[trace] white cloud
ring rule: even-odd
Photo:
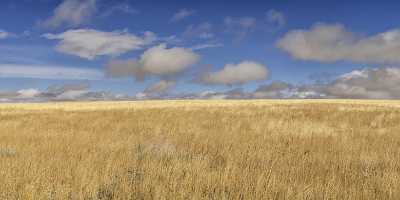
[[[356,70],[346,74],[340,76],[333,82],[325,87],[319,92],[325,93],[330,96],[340,98],[370,98],[374,99],[378,98],[389,99],[396,99],[400,98],[400,68],[384,67],[382,68],[365,68],[360,70]]]
[[[284,14],[283,13],[273,9],[270,10],[266,12],[268,22],[271,23],[276,24],[279,28],[285,26],[286,24],[286,18]]]
[[[190,50],[183,48],[176,47],[168,49],[163,44],[149,49],[144,52],[141,57],[140,62],[142,65],[144,70],[153,74],[160,75],[174,74],[182,71],[191,65],[197,62],[199,58],[199,56]]]
[[[55,99],[64,100],[72,100],[81,98],[90,91],[84,90],[68,90],[70,91],[66,91],[56,97]]]
[[[195,10],[189,9],[182,9],[180,10],[174,14],[170,20],[172,22],[177,22],[182,20],[195,14],[196,12]]]
[[[146,99],[147,98],[147,94],[142,92],[140,92],[136,94],[135,97],[137,99]]]
[[[323,62],[350,61],[357,62],[390,63],[400,63],[400,30],[398,29],[391,30],[371,36],[363,37],[346,30],[344,26],[339,24],[335,24],[331,25],[327,24],[316,24],[308,30],[302,29],[290,31],[282,38],[278,41],[277,46],[288,53],[296,59],[307,60],[311,60]]]
[[[33,88],[29,89],[24,89],[17,91],[18,95],[18,98],[22,98],[25,99],[29,98],[33,98],[39,95],[40,95],[41,92],[39,90],[35,89],[31,89]]]
[[[71,80],[95,80],[102,79],[104,75],[101,71],[92,69],[78,68],[74,67],[54,66],[30,65],[3,64],[0,64],[0,77],[6,78],[10,77],[23,78],[38,78],[42,79]]]
[[[40,25],[49,28],[55,28],[61,25],[65,24],[72,27],[76,27],[85,23],[87,23],[97,10],[96,7],[96,0],[64,0],[54,11],[53,15],[49,18],[42,22],[40,22]]]
[[[263,80],[267,79],[269,73],[267,67],[259,63],[251,61],[244,61],[237,64],[229,64],[225,65],[223,69],[217,72],[209,73],[201,77],[201,82],[208,84],[222,84],[226,85],[243,84],[248,82],[255,81]]]
[[[98,56],[110,55],[111,56],[117,56],[122,54],[131,50],[135,50],[140,49],[149,44],[153,42],[156,38],[155,34],[151,32],[145,32],[144,37],[139,37],[129,33],[125,32],[118,31],[110,32],[104,32],[91,29],[78,29],[74,30],[69,30],[63,33],[59,34],[47,34],[43,35],[48,39],[57,40],[61,40],[56,47],[57,51],[64,53],[73,55],[88,59],[90,60],[94,59]]]
[[[308,85],[293,85],[282,82],[275,82],[265,86],[261,86],[251,95],[255,98],[334,98],[367,99],[400,99],[400,68],[386,67],[382,67],[378,68],[364,68],[359,70],[355,70],[345,74],[338,76],[333,80],[326,83],[316,83]]]
[[[147,75],[164,76],[169,76],[174,75],[183,71],[194,64],[199,60],[200,56],[192,51],[193,50],[178,47],[170,48],[168,49],[165,44],[162,44],[151,48],[145,51],[141,56],[139,60],[132,59],[123,61],[115,60],[110,62],[107,66],[108,74],[115,77],[134,76],[138,80],[143,80]]]

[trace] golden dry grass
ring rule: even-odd
[[[295,100],[269,101],[255,100],[251,101],[168,101],[112,102],[30,104],[0,104],[0,199],[400,199],[400,101],[311,100]]]

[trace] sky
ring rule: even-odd
[[[400,43],[399,14],[400,4],[395,1],[285,1],[208,1],[114,0],[2,0],[0,4],[0,102],[29,101],[159,99],[188,99],[310,98],[400,99]]]

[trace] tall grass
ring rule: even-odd
[[[331,101],[315,100],[311,101],[169,101],[90,103],[15,104],[0,105],[0,199],[400,199],[400,106],[400,102],[390,101]]]

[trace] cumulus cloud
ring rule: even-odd
[[[0,77],[7,78],[32,78],[47,79],[70,80],[97,80],[101,79],[105,76],[102,71],[94,69],[82,68],[73,67],[57,66],[28,65],[6,64],[0,64]]]
[[[170,20],[172,22],[177,22],[189,17],[195,14],[196,12],[196,11],[192,9],[188,9],[184,8],[185,9],[182,9],[175,13]]]
[[[273,9],[267,11],[266,16],[267,14],[267,21],[270,23],[277,25],[278,28],[280,28],[286,25],[286,18],[284,14],[283,13]]]
[[[54,11],[53,15],[49,18],[41,22],[40,21],[40,25],[47,28],[55,28],[65,24],[72,27],[76,27],[83,24],[88,22],[92,16],[96,13],[97,9],[96,8],[96,0],[64,0]]]
[[[363,37],[346,30],[344,26],[339,24],[317,24],[309,29],[305,29],[293,30],[289,32],[277,42],[277,46],[281,49],[287,52],[296,59],[307,60],[311,60],[323,62],[349,61],[358,62],[389,63],[400,63],[400,30],[398,29],[391,30],[370,36],[365,36]]]
[[[109,76],[114,77],[119,77],[132,76],[136,78],[136,80],[143,80],[147,76],[151,75],[164,77],[168,76],[172,76],[177,74],[185,70],[194,64],[199,60],[200,56],[189,49],[178,47],[168,48],[165,44],[161,44],[147,50],[142,54],[138,60],[134,59],[128,60],[113,60],[108,63],[107,68],[107,72]]]
[[[237,64],[229,64],[225,65],[223,69],[217,72],[207,73],[200,78],[202,83],[211,84],[218,84],[227,85],[244,84],[253,81],[258,81],[267,79],[269,73],[267,67],[262,64],[256,62],[250,61],[244,61]]]
[[[145,71],[151,73],[151,74],[162,75],[174,74],[182,71],[199,60],[199,56],[188,49],[177,47],[172,48],[168,49],[165,44],[161,44],[161,45],[151,48],[147,50],[141,55],[140,62],[144,70]]]
[[[117,56],[129,51],[143,48],[144,46],[152,43],[156,38],[155,34],[151,32],[145,32],[143,37],[141,37],[128,33],[124,31],[104,32],[96,30],[90,29],[78,29],[74,30],[69,30],[63,33],[57,34],[45,34],[44,37],[48,39],[55,40],[60,40],[55,49],[60,52],[81,57],[87,59],[92,60],[99,56],[109,55],[110,56]]]
[[[33,98],[39,95],[40,93],[40,91],[39,90],[30,88],[31,89],[24,89],[17,91],[18,95],[18,98],[22,98],[25,99],[29,98]]]

